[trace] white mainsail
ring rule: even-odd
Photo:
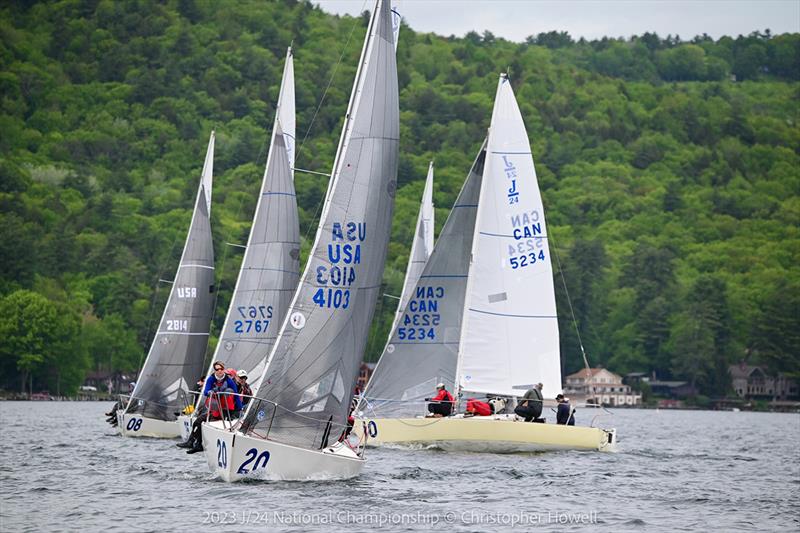
[[[434,248],[434,228],[435,230],[433,195],[433,163],[431,160],[424,188],[416,225],[416,229],[412,243],[405,279],[397,309],[390,333],[394,330],[403,313],[409,298],[416,286],[418,280]]]
[[[258,200],[248,241],[231,301],[215,352],[206,375],[211,375],[213,362],[220,360],[229,368],[248,371],[251,389],[256,392],[266,363],[266,358],[274,344],[299,278],[299,219],[292,171],[294,154],[295,122],[293,60],[292,49],[288,48],[268,155]],[[197,397],[198,406],[205,398]]]
[[[489,132],[486,161],[478,211],[461,336],[457,376],[462,390],[482,393],[519,396],[534,383],[543,382],[546,396],[553,397],[561,390],[559,339],[552,270],[543,207],[528,138],[520,111],[507,76],[500,75]]]

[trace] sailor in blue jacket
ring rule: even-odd
[[[574,413],[568,400],[564,396],[563,394],[559,394],[555,397],[558,403],[557,412],[557,424],[574,426],[575,424]]]

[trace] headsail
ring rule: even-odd
[[[488,139],[487,154],[476,225],[460,348],[458,375],[462,389],[474,392],[520,396],[533,383],[543,382],[545,394],[552,397],[561,390],[559,339],[552,270],[542,203],[527,133],[507,75],[500,75]]]
[[[418,414],[424,397],[431,396],[438,382],[444,382],[451,391],[454,383],[459,339],[478,199],[480,193],[486,146],[484,142],[447,219],[434,249],[418,281],[413,287],[408,301],[364,393],[368,406],[363,401],[359,409],[369,416],[401,416]]]
[[[270,146],[252,226],[236,285],[212,362],[220,360],[229,368],[247,370],[252,391],[257,390],[266,363],[266,359],[276,339],[299,278],[299,219],[290,159],[293,155],[295,113],[292,56],[289,48],[273,127]],[[288,125],[288,131],[284,129],[284,119]],[[287,140],[293,144],[290,152]]]
[[[413,291],[429,257],[433,251],[434,245],[434,219],[433,190],[433,164],[431,160],[429,167],[417,220],[416,229],[412,245],[405,279],[393,324],[391,329],[394,330],[402,314],[410,295]]]
[[[194,383],[203,368],[203,362],[207,345],[214,300],[214,264],[213,247],[210,223],[210,209],[215,133],[211,133],[201,180],[196,199],[190,227],[179,265],[161,321],[129,402],[126,411],[161,420],[175,420],[175,412],[181,410],[189,399],[187,395],[189,383]]]
[[[332,424],[343,424],[349,411],[353,387],[363,353],[381,283],[388,243],[396,186],[399,140],[399,113],[397,75],[390,12],[387,1],[378,1],[369,25],[345,124],[316,238],[304,272],[268,364],[256,398],[248,407],[242,430],[264,435],[268,432],[271,439],[311,449],[324,446]]]

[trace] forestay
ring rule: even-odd
[[[391,20],[388,2],[378,2],[370,22],[341,140],[317,234],[304,272],[268,364],[257,397],[263,400],[250,402],[243,427],[244,431],[301,447],[317,449],[326,443],[333,424],[338,428],[346,421],[353,389],[380,287],[388,243],[396,186],[399,139],[398,89]]]
[[[257,391],[269,353],[277,338],[279,330],[299,279],[299,222],[292,167],[295,132],[294,127],[295,120],[292,52],[288,49],[285,67],[264,175],[249,237],[236,285],[217,347],[211,363],[220,359],[228,368],[247,370],[252,391]],[[289,130],[284,130],[284,120],[288,124]],[[204,399],[198,397],[198,405]]]
[[[519,396],[534,383],[543,382],[545,395],[552,397],[561,390],[559,340],[552,270],[543,207],[526,130],[508,78],[500,75],[488,140],[487,155],[470,270],[461,342],[458,374],[462,389],[473,392]]]
[[[372,375],[359,408],[367,416],[392,417],[414,415],[425,409],[421,407],[424,398],[434,394],[436,384],[443,381],[451,391],[454,382],[467,278],[475,224],[475,219],[483,172],[486,146],[484,142],[447,219],[434,249],[417,283],[413,286],[410,297]]]
[[[213,131],[209,142],[200,184],[196,199],[189,231],[167,303],[157,331],[125,412],[140,414],[149,418],[168,421],[177,419],[175,413],[184,408],[187,402],[191,402],[187,394],[202,370],[208,338],[214,300],[214,261],[210,219],[211,194],[215,137]]]

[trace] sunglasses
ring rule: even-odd
[[[215,367],[214,370],[217,371],[223,371],[224,369],[224,367]]]

